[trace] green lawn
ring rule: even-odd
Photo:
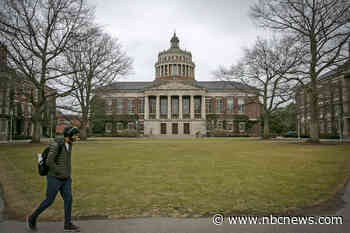
[[[350,145],[307,145],[247,139],[220,138],[180,139],[127,139],[119,138],[76,143],[73,149],[73,216],[108,216],[114,218],[138,216],[159,216],[194,217],[205,216],[218,212],[227,213],[265,214],[283,213],[323,202],[329,199],[344,186],[345,181],[350,174]],[[45,195],[45,177],[38,176],[36,164],[36,153],[42,151],[46,145],[17,144],[15,145],[0,145],[0,181],[4,188],[6,203],[11,215],[21,218],[37,207]],[[63,202],[59,196],[55,203],[40,217],[47,219],[63,219]]]

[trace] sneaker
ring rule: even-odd
[[[31,218],[31,216],[27,216],[26,219],[26,226],[27,230],[32,232],[37,231],[36,224],[36,220]]]
[[[72,223],[69,224],[64,226],[64,232],[80,232],[80,228]]]

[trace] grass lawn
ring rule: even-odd
[[[72,162],[73,196],[73,216],[107,216],[113,218],[140,216],[159,216],[194,217],[205,216],[218,212],[224,213],[267,214],[285,213],[326,201],[344,186],[345,180],[350,176],[350,145],[307,145],[247,139],[217,138],[183,139],[132,139],[120,138],[79,142],[74,145]],[[6,203],[11,216],[22,218],[38,206],[45,196],[45,177],[38,176],[36,162],[36,153],[41,152],[46,145],[17,144],[15,145],[0,145],[0,180],[4,190]],[[63,202],[59,196],[52,207],[42,214],[41,219],[61,220],[63,216]]]

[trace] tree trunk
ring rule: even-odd
[[[317,90],[315,89],[312,90],[311,99],[311,103],[310,107],[311,113],[310,130],[310,134],[311,138],[310,141],[315,143],[319,143],[319,109],[318,105]],[[314,93],[315,91],[316,93]]]
[[[84,141],[87,140],[88,136],[87,130],[87,126],[85,125],[88,125],[84,122],[83,121],[80,127],[80,140]]]
[[[312,34],[312,35],[310,39],[311,43],[310,47],[311,57],[310,72],[311,84],[310,97],[311,101],[310,106],[311,114],[311,122],[310,133],[311,139],[310,141],[315,143],[319,143],[319,109],[318,96],[317,77],[316,73],[317,61],[317,42],[316,37]]]
[[[266,114],[264,116],[264,131],[263,138],[266,139],[270,138],[270,134],[269,123],[269,116],[270,115]]]
[[[34,132],[33,130],[32,141],[30,142],[35,143],[40,143],[40,135],[41,137],[40,133],[41,125],[39,120],[35,119],[33,119],[33,124]]]

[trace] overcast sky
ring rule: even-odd
[[[154,66],[159,52],[170,47],[170,41],[175,29],[180,41],[180,48],[191,51],[193,60],[196,65],[195,75],[197,81],[214,80],[212,72],[221,65],[228,67],[235,62],[242,54],[242,48],[251,46],[258,35],[262,35],[262,31],[256,28],[248,16],[250,7],[256,0],[130,0],[126,1],[110,0],[88,0],[89,4],[96,6],[96,22],[101,25],[112,35],[118,38],[127,54],[133,59],[133,74],[122,81],[154,81]]]

